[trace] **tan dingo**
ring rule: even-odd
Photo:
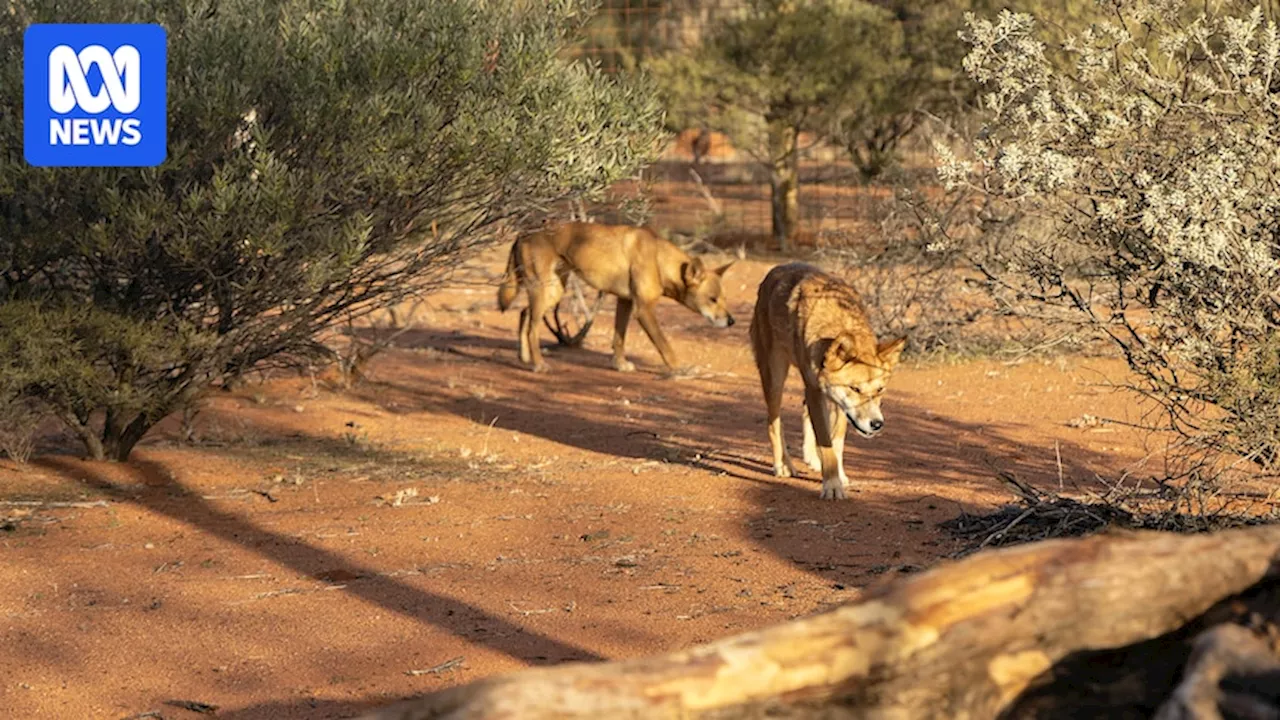
[[[765,397],[775,476],[790,477],[795,472],[783,440],[780,411],[784,385],[791,366],[799,368],[805,388],[804,460],[822,475],[821,499],[845,499],[848,481],[843,468],[843,441],[849,422],[865,438],[876,435],[885,423],[880,407],[882,393],[907,341],[905,336],[878,344],[859,296],[849,285],[805,263],[792,263],[773,268],[761,282],[749,333]]]
[[[709,271],[700,258],[691,256],[646,228],[585,223],[569,223],[520,238],[512,246],[505,274],[498,293],[498,305],[503,312],[511,306],[521,285],[527,290],[529,306],[521,311],[519,326],[519,359],[541,373],[549,369],[543,360],[538,336],[541,319],[561,300],[569,273],[574,271],[591,287],[618,297],[613,346],[613,366],[620,371],[635,370],[625,356],[625,334],[632,313],[657,349],[670,372],[682,372],[675,354],[657,322],[653,307],[661,297],[670,297],[722,329],[734,325],[734,319],[726,309],[721,280],[731,263]]]

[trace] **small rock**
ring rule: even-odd
[[[1096,427],[1102,424],[1101,418],[1086,413],[1067,422],[1068,426],[1075,428]]]

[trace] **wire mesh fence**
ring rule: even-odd
[[[643,197],[647,222],[674,235],[699,238],[721,246],[741,244],[764,249],[772,242],[769,173],[760,161],[734,144],[727,136],[695,126],[680,129],[657,163],[647,169],[639,180],[618,184],[611,193],[611,201],[591,208],[591,218],[602,221],[634,222],[637,216],[623,200]],[[722,23],[746,12],[747,0],[603,0],[576,50],[578,56],[595,62],[608,73],[628,73],[640,68],[647,59],[667,53],[693,53]],[[802,135],[799,143],[804,149],[800,163],[799,224],[793,242],[800,246],[844,245],[872,232],[892,206],[893,190],[886,185],[865,184],[843,149]],[[906,147],[904,169],[912,172],[910,158],[922,155]]]

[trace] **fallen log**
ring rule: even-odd
[[[1258,628],[1280,617],[1280,576],[1272,568],[1280,548],[1280,527],[1270,526],[1189,536],[1150,532],[1110,532],[1082,539],[1049,541],[980,553],[870,592],[858,603],[799,620],[661,656],[597,664],[575,663],[494,677],[439,692],[365,715],[363,720],[538,720],[554,718],[664,719],[669,718],[913,718],[1078,717],[1084,708],[1090,717],[1149,717],[1169,701],[1167,717],[1209,717],[1213,715],[1175,714],[1207,697],[1192,672],[1183,683],[1183,667],[1200,632],[1229,621]],[[1202,660],[1216,645],[1212,638],[1200,642]],[[1181,682],[1183,701],[1169,700]],[[1264,667],[1255,657],[1249,668]]]
[[[1273,648],[1249,630],[1239,625],[1229,623],[1220,625],[1201,634],[1194,642],[1183,681],[1155,715],[1153,720],[1215,720],[1226,715],[1245,718],[1280,718],[1280,697],[1276,696],[1280,687],[1280,665]]]

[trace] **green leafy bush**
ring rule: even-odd
[[[529,3],[521,0],[161,0],[157,2],[13,0],[0,15],[0,107],[20,108],[22,31],[31,22],[160,22],[168,31],[169,156],[158,169],[38,169],[24,164],[19,113],[0,113],[0,339],[4,351],[0,396],[38,398],[78,433],[93,456],[125,459],[146,430],[202,389],[266,362],[288,362],[323,352],[315,340],[328,325],[440,285],[459,261],[563,199],[597,193],[653,160],[661,147],[661,111],[643,79],[619,81],[563,57],[562,50],[589,15],[590,5],[574,0]]]

